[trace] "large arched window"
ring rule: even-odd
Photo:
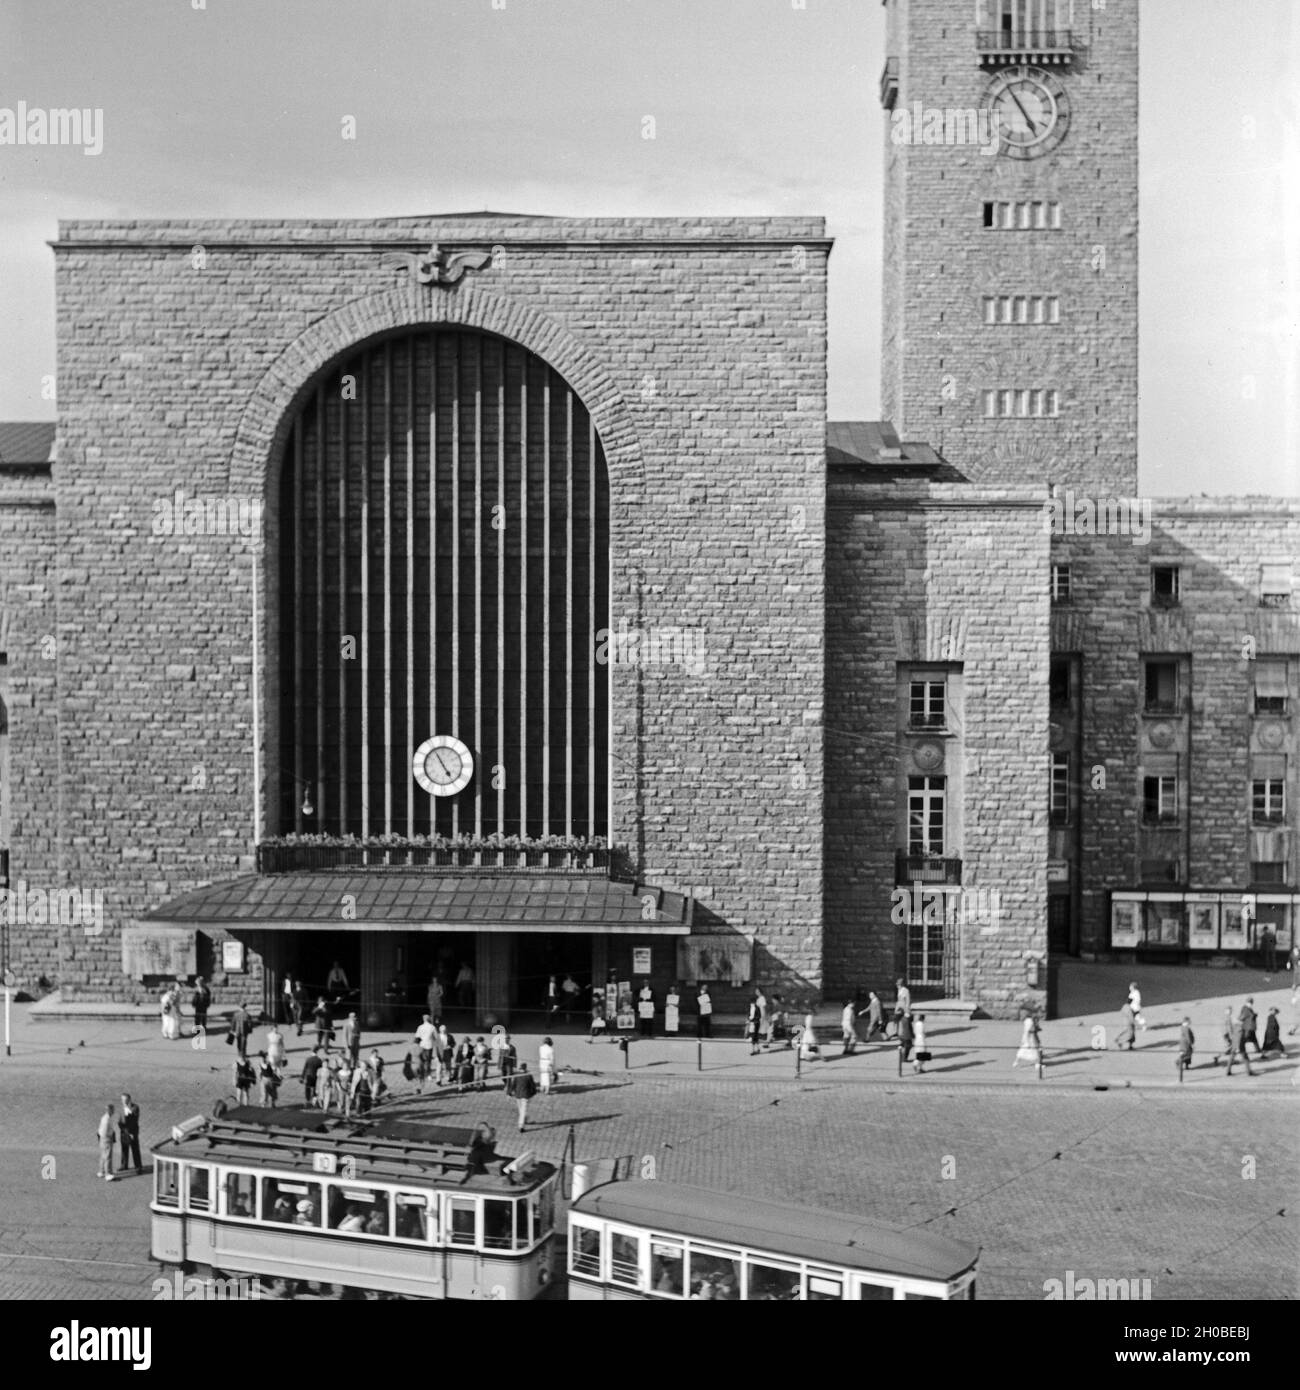
[[[604,454],[587,411],[564,380],[536,355],[489,334],[456,329],[418,329],[374,341],[329,366],[300,404],[288,433],[279,488],[278,750],[278,830],[363,834],[608,834],[608,669],[597,661],[596,632],[608,625],[609,500]],[[461,793],[438,798],[421,789],[412,774],[412,753],[425,739],[450,734],[471,749],[475,774]]]

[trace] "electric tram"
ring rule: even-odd
[[[205,1279],[254,1276],[289,1291],[325,1286],[372,1294],[439,1299],[530,1300],[551,1288],[557,1169],[526,1154],[510,1160],[470,1131],[391,1120],[357,1121],[312,1111],[240,1109],[215,1118],[197,1116],[173,1128],[171,1138],[153,1147],[152,1255],[166,1270]]]

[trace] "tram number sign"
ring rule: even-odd
[[[337,1172],[337,1160],[336,1155],[327,1153],[314,1153],[312,1157],[313,1170],[320,1173],[333,1174]]]

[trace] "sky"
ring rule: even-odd
[[[103,150],[0,145],[0,419],[54,418],[41,381],[55,370],[52,240],[60,218],[389,216],[484,209],[581,216],[822,214],[835,240],[829,290],[831,419],[877,418],[879,401],[883,8],[874,0],[207,0],[0,0],[0,106],[102,108]],[[1300,495],[1300,4],[1284,0],[1146,0],[1141,12],[1140,490],[1149,495],[1222,492]],[[655,116],[655,139],[642,139],[643,116]],[[341,138],[350,115],[357,138]]]

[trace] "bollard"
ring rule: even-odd
[[[702,1072],[703,1068],[702,1063],[702,1039],[697,1038],[697,1071]]]
[[[801,1076],[802,1047],[796,1042],[794,1046],[795,1068],[795,1073],[797,1079]]]
[[[630,1043],[631,1039],[627,1037],[620,1037],[619,1042],[619,1046],[624,1058],[624,1062],[625,1070],[630,1069]]]
[[[897,1046],[897,1075],[901,1078],[903,1071],[903,1049],[900,1040]]]
[[[1041,1047],[1037,1050],[1036,1059],[1036,1075],[1038,1080],[1042,1081],[1044,1073],[1044,1053]]]
[[[1184,1074],[1186,1067],[1186,1060],[1184,1055],[1180,1053],[1177,1059],[1178,1080],[1180,1085],[1183,1084]]]

